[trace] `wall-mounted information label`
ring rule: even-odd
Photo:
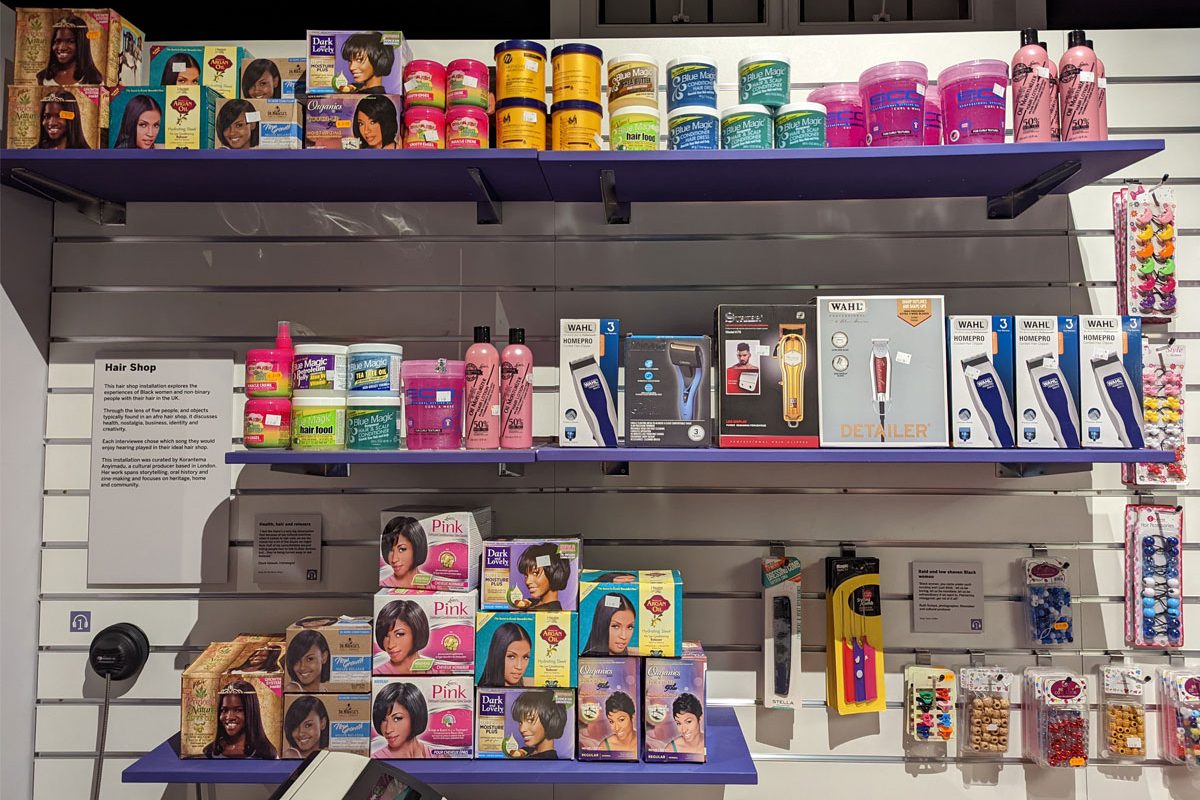
[[[260,514],[255,516],[255,529],[253,546],[255,570],[254,578],[256,583],[318,582],[321,578],[321,538],[322,516],[318,514]]]
[[[88,582],[106,584],[192,584],[227,580],[230,471],[223,458],[231,443],[232,357],[203,356],[197,357],[100,358],[95,361],[90,478]]]
[[[984,622],[984,601],[981,562],[912,562],[913,630],[919,633],[982,633]]]

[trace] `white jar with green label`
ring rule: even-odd
[[[781,149],[812,148],[822,148],[826,146],[826,108],[822,104],[804,101],[791,103],[781,107],[774,116],[775,147]]]
[[[741,104],[724,109],[721,115],[721,148],[729,150],[772,149],[773,145],[773,119],[768,107],[756,104]]]
[[[764,105],[774,109],[787,104],[790,98],[790,63],[787,57],[780,54],[767,53],[748,57],[738,62],[739,89],[739,103]]]
[[[610,151],[653,151],[658,149],[659,127],[659,113],[657,108],[646,105],[629,105],[610,112]]]
[[[349,450],[397,450],[400,445],[401,398],[382,396],[373,397],[353,396],[347,399],[346,422],[346,445]]]
[[[293,450],[334,450],[343,449],[345,445],[345,421],[347,401],[345,397],[297,397],[292,398],[292,423],[291,438]]]

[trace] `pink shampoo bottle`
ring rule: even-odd
[[[1100,133],[1100,140],[1108,141],[1108,133],[1107,108],[1106,102],[1107,84],[1105,66],[1097,55],[1096,59],[1098,111],[1097,110]],[[1086,46],[1095,52],[1093,41],[1089,39],[1086,42]]]
[[[525,332],[523,328],[512,328],[509,332],[509,343],[501,353],[501,390],[502,398],[500,447],[504,449],[527,449],[532,447],[532,410],[533,388],[532,380],[533,360],[532,353],[525,344]]]
[[[1101,127],[1099,119],[1099,104],[1096,54],[1086,44],[1086,33],[1080,29],[1069,32],[1068,42],[1069,48],[1061,60],[1059,70],[1059,94],[1062,118],[1061,136],[1063,141],[1097,141],[1101,139]]]
[[[1053,141],[1056,87],[1051,81],[1053,65],[1043,46],[1038,43],[1038,30],[1025,28],[1021,33],[1021,47],[1014,56],[1011,63],[1011,70],[1013,93],[1013,129],[1015,142],[1046,142]]]
[[[474,342],[466,353],[465,381],[466,385],[466,449],[498,449],[500,436],[500,416],[499,355],[490,340],[490,327],[477,325],[474,330]]]
[[[1057,65],[1053,58],[1048,58],[1047,64],[1050,72],[1051,96],[1052,111],[1051,116],[1051,136],[1050,141],[1061,141],[1061,113],[1058,92],[1058,70]],[[1039,42],[1039,46],[1048,53],[1046,42]]]

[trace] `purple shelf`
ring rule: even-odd
[[[710,760],[703,764],[648,764],[631,762],[526,761],[486,760],[447,760],[393,761],[396,765],[433,786],[459,784],[664,784],[755,785],[759,779],[733,708],[709,707],[707,735]],[[123,770],[123,783],[277,784],[286,779],[299,763],[295,761],[183,760],[178,757],[178,739],[177,735]]]
[[[1160,139],[1094,142],[797,150],[623,152],[547,152],[538,159],[554,200],[561,202],[595,202],[601,200],[601,170],[613,171],[617,202],[761,201],[986,196],[1004,195],[1068,161],[1080,161],[1081,170],[1051,190],[1058,195],[1087,186],[1164,149],[1164,141]]]
[[[447,201],[478,202],[487,200],[466,170],[477,167],[499,201],[547,201],[551,199],[534,150],[437,151],[339,151],[310,149],[289,151],[169,150],[140,151],[118,150],[72,151],[4,150],[0,153],[0,183],[26,188],[15,181],[11,171],[17,167],[110,202],[355,202]]]
[[[1034,463],[1084,464],[1095,463],[1172,463],[1175,455],[1170,451],[1111,449],[1063,450],[1055,449],[879,448],[743,449],[719,448],[700,448],[694,449],[629,447],[603,448],[545,446],[537,450],[537,460],[544,462],[732,462],[803,463],[996,463],[1011,464]]]
[[[231,464],[297,465],[318,464],[469,464],[534,463],[536,450],[464,450],[422,451],[399,450],[395,451],[314,451],[258,450],[233,451],[226,453],[225,462]]]

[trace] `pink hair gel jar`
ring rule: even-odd
[[[938,83],[941,91],[945,130],[944,141],[948,144],[1004,143],[1006,114],[1005,101],[1008,83],[1008,64],[998,60],[975,60],[948,67],[939,74]]]
[[[404,122],[405,128],[403,144],[404,149],[445,149],[445,113],[441,109],[425,106],[410,106],[404,110]]]
[[[291,402],[285,398],[251,398],[245,403],[244,414],[243,444],[248,448],[288,448],[291,434]]]
[[[486,149],[489,145],[489,122],[487,113],[484,109],[471,105],[458,105],[450,108],[446,114],[446,149]]]
[[[924,145],[942,145],[943,125],[943,118],[938,87],[928,86],[926,92],[924,111]]]
[[[406,360],[401,367],[404,389],[404,398],[407,433],[407,447],[411,450],[438,450],[459,449],[462,444],[462,418],[465,381],[465,361],[438,360]]]
[[[470,105],[479,107],[486,110],[488,106],[489,82],[489,71],[487,65],[480,61],[469,59],[457,59],[447,64],[446,91],[447,106]]]
[[[866,117],[866,146],[918,146],[923,144],[924,103],[928,77],[926,66],[918,62],[898,61],[872,67],[861,74],[858,83]]]
[[[858,83],[842,83],[824,86],[809,93],[808,100],[825,106],[827,111],[826,124],[826,139],[828,147],[865,147],[865,117]]]
[[[442,109],[446,104],[446,87],[447,69],[437,61],[418,59],[406,64],[403,71],[404,87],[404,107],[427,106]]]

